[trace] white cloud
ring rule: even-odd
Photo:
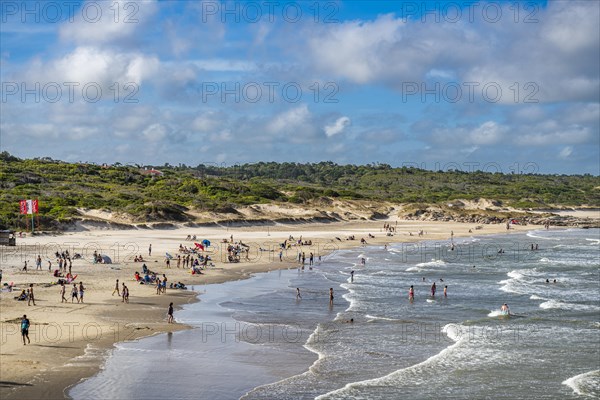
[[[568,159],[572,153],[573,152],[573,148],[570,146],[566,146],[561,150],[559,154],[559,158],[564,159]]]
[[[489,121],[484,123],[470,132],[468,142],[477,145],[488,145],[496,143],[501,140],[508,130],[507,127],[498,125],[495,121]]]
[[[61,39],[81,44],[122,44],[124,40],[133,38],[139,29],[150,22],[158,8],[156,0],[146,0],[142,1],[128,0],[96,1],[91,0],[83,3],[81,7],[75,15],[75,21],[65,21],[58,31]]]
[[[507,126],[501,125],[494,121],[487,121],[476,127],[460,126],[451,128],[447,127],[440,127],[434,128],[432,134],[429,136],[432,141],[447,147],[453,147],[458,145],[463,149],[465,146],[474,148],[468,152],[472,152],[482,146],[492,145],[506,139],[509,129]]]
[[[194,119],[191,126],[193,130],[200,132],[211,132],[216,130],[223,126],[226,121],[226,117],[224,113],[218,113],[213,111],[209,111],[198,116]]]
[[[581,144],[591,139],[591,132],[588,127],[574,126],[562,126],[554,121],[549,122],[549,123],[537,125],[537,129],[533,128],[533,133],[529,133],[517,136],[515,139],[516,144],[524,146],[546,146],[558,144]]]
[[[304,61],[307,68],[358,84],[379,83],[401,90],[401,83],[454,80],[479,83],[477,101],[485,101],[480,90],[488,83],[497,83],[503,89],[499,104],[526,104],[531,101],[548,102],[570,100],[595,101],[600,88],[598,73],[600,66],[600,46],[598,1],[552,1],[545,7],[539,7],[536,13],[537,23],[514,23],[511,3],[501,4],[504,17],[496,23],[481,21],[469,23],[467,18],[456,23],[435,23],[431,17],[426,24],[418,20],[405,22],[391,15],[382,15],[371,21],[356,20],[307,29],[309,57]]]
[[[145,138],[146,139],[152,142],[157,142],[163,139],[167,136],[167,128],[163,125],[159,123],[155,123],[147,127],[142,133]]]
[[[577,53],[581,51],[597,51],[598,41],[598,2],[587,2],[575,1],[569,2],[553,1],[548,4],[550,11],[544,19],[540,36],[564,53]],[[595,32],[596,34],[589,34]]]
[[[339,118],[332,124],[326,125],[324,128],[325,133],[327,137],[331,137],[335,135],[339,134],[343,132],[347,126],[349,126],[351,122],[350,118],[349,118],[345,116]]]
[[[86,84],[99,84],[103,92],[103,98],[110,98],[114,95],[115,87],[110,87],[117,83],[122,91],[125,84],[131,82],[139,85],[145,80],[153,76],[158,69],[159,63],[158,58],[151,56],[146,56],[140,53],[120,53],[94,47],[78,47],[71,52],[57,59],[46,62],[43,62],[39,59],[32,63],[29,69],[24,72],[24,80],[30,82],[39,82],[42,86],[48,83],[56,82],[63,90],[64,98],[68,98],[69,89],[65,84],[72,82],[79,85],[73,88],[80,99],[83,88]],[[91,93],[89,97],[94,97],[96,93]]]
[[[244,71],[246,72],[256,70],[256,66],[253,62],[242,60],[228,59],[216,58],[211,59],[193,60],[186,62],[195,66],[200,69],[208,71],[231,72],[237,72]],[[179,67],[180,65],[176,66]]]
[[[385,15],[372,22],[353,21],[340,24],[333,24],[323,37],[321,32],[317,33],[310,39],[309,46],[312,52],[313,61],[322,69],[335,71],[340,75],[359,83],[365,83],[375,79],[377,74],[382,72],[385,66],[381,57],[382,52],[389,50],[390,45],[397,41],[399,37],[399,30],[403,23],[400,19],[396,19],[391,15]]]
[[[267,128],[269,132],[274,134],[287,133],[292,133],[302,135],[305,133],[301,128],[306,126],[309,122],[311,115],[306,104],[301,105],[284,112],[276,116],[268,123]]]

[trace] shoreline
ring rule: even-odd
[[[153,335],[193,328],[179,323],[171,325],[164,322],[166,307],[171,300],[177,308],[186,303],[202,301],[200,293],[192,290],[182,291],[167,290],[167,295],[152,294],[154,286],[150,286],[150,293],[132,293],[132,303],[118,309],[119,304],[105,293],[100,304],[89,303],[97,309],[92,310],[88,327],[97,325],[101,327],[101,338],[91,343],[75,331],[67,338],[62,337],[50,345],[24,346],[19,342],[15,346],[14,341],[21,338],[7,328],[7,323],[18,316],[12,298],[13,293],[1,293],[2,321],[0,325],[2,329],[2,381],[7,383],[0,388],[1,398],[68,398],[65,393],[74,385],[98,373],[115,345],[128,340],[136,340]],[[204,236],[212,238],[232,234],[251,244],[283,241],[291,232],[295,236],[299,230],[307,240],[312,240],[321,255],[328,251],[361,247],[359,237],[367,237],[367,232],[375,234],[375,238],[368,238],[368,245],[375,245],[432,240],[449,240],[449,232],[454,232],[454,237],[464,237],[535,230],[543,227],[533,225],[517,227],[508,232],[502,224],[485,226],[483,230],[468,232],[475,224],[447,222],[409,221],[399,221],[396,235],[392,237],[385,236],[379,229],[385,221],[350,223],[311,224],[307,226],[279,226],[264,232],[255,228],[203,229]],[[182,270],[160,268],[160,273],[167,273],[171,282],[188,278],[185,282],[188,287],[224,282],[248,278],[257,273],[280,269],[296,268],[295,256],[282,262],[275,258],[275,253],[269,252],[265,263],[263,252],[257,252],[255,260],[234,264],[216,262],[216,267],[190,282],[190,275]],[[158,240],[169,241],[169,246],[197,228],[188,228],[167,232],[112,232],[102,231],[67,234],[59,237],[65,241],[77,236],[90,236],[95,239],[118,236],[142,234],[149,237],[136,238],[139,248]],[[101,290],[110,291],[114,285],[114,276],[105,279],[101,271],[98,278],[103,282],[94,282]],[[56,354],[44,360],[43,354],[31,354],[30,348],[43,347]],[[8,273],[4,266],[4,282],[17,277],[23,278],[24,273]],[[137,264],[125,262],[118,265],[132,275]],[[50,325],[54,322],[42,322],[39,317],[32,317],[32,328],[38,323]],[[334,240],[349,234],[357,235],[357,240]],[[11,367],[15,361],[27,365],[15,371]],[[28,353],[12,354],[17,348],[25,348]],[[42,290],[36,289],[40,300],[47,296]],[[426,230],[426,235],[416,236],[418,228]],[[121,276],[120,270],[110,270],[109,274]],[[158,260],[148,263],[150,268],[154,269]],[[63,323],[73,325],[73,319],[66,319]],[[74,272],[82,270],[74,265]],[[408,231],[415,232],[413,236],[408,236]],[[166,244],[156,247],[161,251]],[[161,236],[178,236],[174,239]],[[78,308],[69,312],[79,313]],[[24,308],[29,313],[32,308]],[[11,344],[6,340],[9,335]],[[93,292],[88,296],[93,299]]]

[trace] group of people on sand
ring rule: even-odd
[[[396,232],[396,227],[392,227],[391,224],[386,222],[383,226],[383,231],[391,235],[387,235],[390,236],[395,232]]]
[[[85,288],[83,282],[79,282],[79,287],[74,282],[71,292],[71,302],[77,301],[77,303],[84,303],[84,298]],[[61,283],[61,287],[60,291],[61,297],[61,303],[68,302],[65,296],[66,294],[66,287],[65,283]]]
[[[20,301],[27,301],[29,307],[32,303],[34,307],[35,305],[35,299],[33,287],[35,286],[31,283],[27,289],[23,289],[19,296],[14,297],[15,300]]]
[[[229,244],[227,247],[227,258],[230,263],[235,263],[240,262],[242,255],[245,255],[245,259],[249,261],[249,251],[250,249],[248,245],[246,245],[240,241],[234,244]]]
[[[119,283],[119,279],[116,279],[116,283],[112,294],[113,297],[115,293],[122,298],[122,302],[125,303],[129,303],[129,290],[127,286],[126,286],[124,282],[122,283],[122,287],[120,290]]]

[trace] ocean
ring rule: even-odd
[[[106,399],[383,399],[398,398],[427,399],[575,399],[600,398],[600,229],[566,229],[449,239],[445,241],[366,247],[334,252],[312,268],[292,269],[259,274],[248,280],[198,287],[200,301],[176,312],[176,321],[193,325],[194,329],[117,344],[99,373],[67,391],[75,399],[101,398]],[[512,316],[501,315],[500,306],[507,302]],[[414,301],[408,301],[409,286],[414,285]],[[329,287],[334,289],[334,305],[329,305]],[[430,295],[433,282],[438,287],[434,297]],[[296,288],[300,288],[302,299],[296,299]]]

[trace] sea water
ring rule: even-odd
[[[306,268],[260,274],[248,280],[204,287],[199,301],[176,313],[177,320],[192,325],[194,329],[118,345],[99,374],[69,391],[74,399],[97,398],[315,399],[470,398],[531,399],[598,398],[600,394],[600,230],[569,229],[452,239],[436,242],[366,247],[335,252],[310,269]],[[507,302],[513,315],[503,317],[499,307]],[[414,285],[415,301],[408,300],[408,288]],[[329,305],[329,287],[334,289],[334,303]],[[430,294],[433,282],[438,287],[434,297]],[[296,288],[300,288],[302,299],[296,299]]]

